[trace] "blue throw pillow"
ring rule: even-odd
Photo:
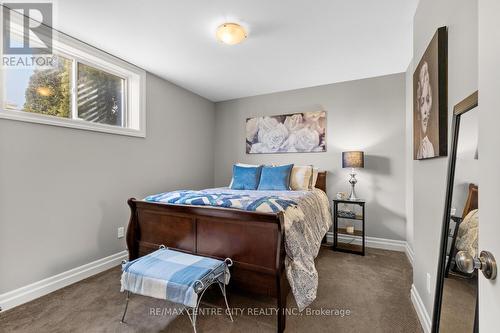
[[[270,166],[264,166],[262,169],[258,190],[290,190],[289,184],[291,171],[293,167],[293,163],[288,165],[278,166],[274,167]]]
[[[235,165],[233,165],[233,181],[230,189],[241,190],[256,190],[259,184],[261,174],[262,166],[254,167],[246,167]]]

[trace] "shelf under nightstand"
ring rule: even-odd
[[[365,256],[365,201],[361,200],[352,201],[348,200],[343,200],[333,199],[333,220],[334,224],[333,229],[333,245],[332,249],[335,251],[343,252],[361,255]],[[340,204],[344,204],[357,205],[361,207],[361,214],[355,214],[355,216],[340,216],[338,206]],[[361,221],[362,226],[361,230],[355,228],[353,233],[348,233],[346,228],[339,226],[338,219],[345,219],[355,221]],[[352,237],[351,243],[339,241],[339,235],[346,237]],[[360,239],[361,238],[361,244],[352,243]]]

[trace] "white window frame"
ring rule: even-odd
[[[146,138],[146,72],[140,68],[89,45],[57,31],[53,29],[53,54],[60,55],[73,61],[71,89],[72,93],[71,100],[71,119],[10,109],[4,109],[4,88],[0,89],[0,118],[55,126],[59,126],[92,131]],[[77,72],[78,62],[87,65],[124,79],[122,105],[122,127],[118,126],[90,122],[78,118],[77,103],[77,88],[75,84],[77,80]],[[6,84],[1,65],[0,63],[0,79],[1,87]],[[3,31],[0,31],[0,54],[3,55],[2,46]]]

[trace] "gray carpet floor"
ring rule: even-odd
[[[443,299],[442,303],[440,325],[440,332],[447,333],[473,332],[474,321],[475,317],[475,312],[477,289],[477,276],[471,279],[457,277],[450,273],[449,277],[444,279]]]
[[[410,299],[412,268],[403,253],[368,248],[366,257],[332,251],[328,248],[322,248],[316,262],[319,274],[319,286],[317,298],[309,308],[308,312],[298,313],[292,295],[287,299],[291,314],[287,317],[286,332],[387,332],[422,332]],[[120,269],[117,267],[0,314],[0,332],[192,332],[188,316],[172,310],[175,306],[162,301],[136,295],[132,296],[125,324],[119,323],[125,302],[124,294],[120,293]],[[276,332],[275,314],[269,308],[275,304],[272,299],[233,292],[229,294],[229,302],[235,315],[233,323],[220,309],[224,304],[219,289],[213,288],[204,297],[203,312],[198,318],[198,332]]]

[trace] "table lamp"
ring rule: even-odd
[[[364,168],[364,152],[360,151],[348,151],[342,153],[342,168],[351,168],[349,183],[351,184],[351,192],[348,200],[352,200],[354,201],[359,199],[356,196],[355,189],[355,185],[357,182],[355,168]]]

